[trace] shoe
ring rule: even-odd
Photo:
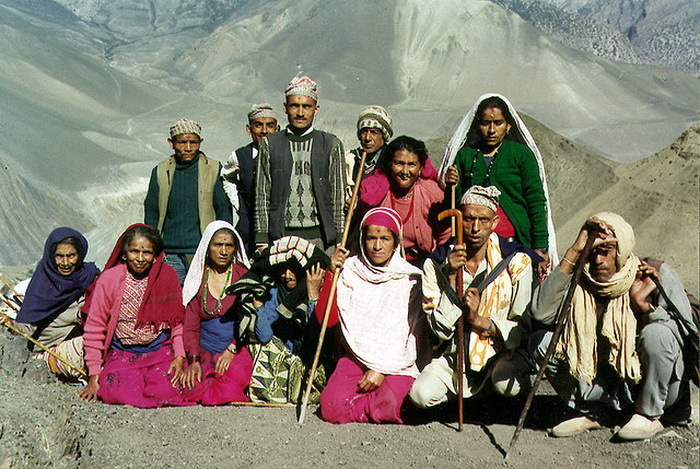
[[[664,429],[663,424],[657,419],[651,420],[644,416],[639,414],[634,414],[627,424],[626,424],[618,431],[617,435],[620,439],[629,441],[650,439]]]
[[[581,416],[567,420],[557,425],[549,431],[551,436],[559,438],[574,436],[584,433],[588,431],[602,428],[601,424],[585,416]]]

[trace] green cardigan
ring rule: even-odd
[[[526,146],[510,140],[504,140],[493,160],[489,180],[485,181],[487,169],[483,154],[477,150],[466,146],[460,149],[455,159],[460,178],[458,188],[459,198],[472,185],[494,185],[501,191],[500,205],[514,227],[518,240],[529,247],[546,251],[548,247],[548,233],[545,195],[536,159],[532,151]],[[469,179],[475,152],[477,155],[472,182]]]

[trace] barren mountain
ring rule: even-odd
[[[612,26],[628,38],[639,57],[648,62],[684,70],[700,76],[700,3],[695,0],[529,0],[553,4],[569,12]]]
[[[221,161],[235,148],[246,143],[244,115],[252,102],[271,102],[279,111],[285,85],[300,70],[319,80],[321,97],[317,127],[337,133],[349,148],[356,144],[354,127],[357,114],[365,104],[384,104],[394,118],[396,132],[427,139],[451,133],[476,96],[491,90],[506,94],[517,107],[567,139],[548,156],[553,185],[559,176],[577,185],[559,195],[564,206],[590,189],[577,187],[588,169],[607,164],[593,153],[621,161],[637,160],[660,150],[700,117],[697,106],[700,84],[693,76],[672,70],[610,62],[562,45],[511,12],[489,1],[436,0],[429,8],[417,0],[387,2],[326,0],[271,1],[115,0],[0,0],[0,120],[4,141],[0,154],[4,170],[0,188],[5,195],[0,236],[0,264],[33,263],[39,257],[44,237],[56,226],[69,225],[88,230],[92,258],[103,261],[117,231],[142,217],[142,200],[151,167],[170,152],[166,141],[168,124],[182,116],[199,120],[204,125],[204,152]],[[597,177],[596,187],[615,181],[611,176]],[[556,222],[563,210],[557,201],[553,209]],[[570,150],[574,143],[591,150]]]

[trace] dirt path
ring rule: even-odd
[[[450,406],[427,413],[415,414],[411,425],[373,425],[353,424],[338,426],[325,423],[311,409],[303,426],[297,425],[294,408],[201,407],[143,410],[130,407],[83,403],[76,398],[77,389],[58,382],[46,372],[42,361],[32,359],[21,340],[0,330],[0,467],[135,467],[247,467],[279,468],[384,466],[429,468],[460,467],[564,468],[569,467],[698,467],[700,427],[695,423],[688,428],[674,427],[650,441],[619,444],[610,442],[612,430],[606,429],[563,440],[548,438],[545,429],[561,420],[565,409],[546,387],[536,399],[532,414],[513,454],[504,463],[503,452],[510,440],[522,403],[498,398],[490,402],[466,401],[466,426],[461,434],[454,430],[454,407]],[[697,410],[698,392],[694,388],[694,405]]]

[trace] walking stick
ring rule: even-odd
[[[54,352],[30,336],[21,331],[12,325],[4,323],[2,324],[16,334],[24,338],[52,356],[83,376],[87,377],[87,373],[83,370],[79,368],[72,363],[68,361],[63,357]],[[12,304],[3,296],[2,299],[5,303],[13,309],[15,309],[14,305]]]
[[[465,332],[464,323],[464,316],[462,313],[456,323],[456,331],[458,387],[458,431],[462,431],[463,427],[464,385],[465,364],[464,337]],[[458,245],[463,244],[463,220],[462,213],[455,208],[442,211],[438,216],[438,221],[451,216],[453,224],[456,225],[455,242]],[[463,267],[457,270],[456,281],[456,292],[461,300],[464,293],[463,278]]]
[[[575,289],[578,284],[584,266],[587,261],[593,243],[596,237],[593,228],[589,227],[590,230],[584,247],[574,268],[571,281],[564,300],[557,313],[555,323],[556,325],[542,363],[539,369],[527,398],[509,446],[504,457],[506,459],[515,445],[519,436],[523,429],[525,420],[534,397],[553,354],[568,318]]]
[[[19,294],[10,283],[7,282],[1,274],[0,276],[0,282],[2,282],[5,286],[9,288],[9,289],[15,297],[16,298],[21,302],[23,295]]]
[[[333,275],[333,279],[329,290],[328,301],[325,309],[317,346],[302,401],[298,419],[298,424],[303,424],[308,403],[316,374],[319,361],[327,328],[330,312],[337,287],[340,269],[335,269]],[[366,157],[366,152],[362,151],[360,163],[357,172],[349,207],[344,226],[343,234],[341,242],[339,246],[345,247],[349,233],[350,226],[356,205],[360,186],[362,179]]]

